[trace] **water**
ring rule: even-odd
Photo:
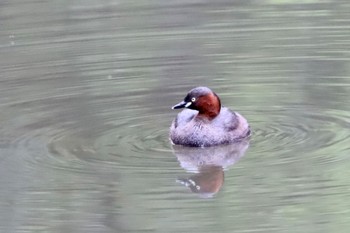
[[[199,0],[170,2],[164,1],[31,1],[22,2],[14,0],[0,2],[0,121],[0,232],[324,232],[350,232],[350,183],[349,179],[350,125],[350,25],[350,4],[346,1],[217,1],[213,2]],[[234,147],[190,151],[172,147],[168,140],[168,129],[177,112],[169,108],[182,99],[188,90],[199,85],[209,86],[219,94],[224,105],[238,111],[249,120],[253,133],[251,140]]]

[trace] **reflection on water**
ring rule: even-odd
[[[350,226],[349,160],[350,142],[350,52],[350,5],[348,1],[309,0],[215,1],[198,0],[180,1],[111,1],[107,0],[71,1],[12,1],[0,1],[0,232],[235,232],[349,232]],[[239,150],[211,152],[207,155],[172,150],[168,137],[170,123],[177,114],[169,109],[183,93],[196,86],[208,86],[221,97],[222,104],[244,115],[252,127],[252,137],[246,155],[235,163],[244,152],[245,145]],[[195,182],[211,199],[198,198],[176,180],[190,186]]]
[[[191,173],[196,173],[186,178],[179,178],[178,182],[190,188],[192,192],[200,194],[201,197],[213,197],[221,188],[224,183],[224,171],[237,162],[245,153],[249,145],[249,139],[228,145],[219,146],[204,148],[198,148],[178,146],[174,145],[173,147],[175,155],[180,163],[181,167]]]

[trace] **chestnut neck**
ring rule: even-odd
[[[196,105],[197,109],[195,109],[199,111],[198,116],[199,117],[205,118],[211,120],[215,118],[220,112],[221,107],[221,103],[219,98],[215,93],[211,93],[201,97],[198,99],[198,103]]]

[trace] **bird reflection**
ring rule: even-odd
[[[211,198],[220,190],[224,182],[224,171],[237,162],[245,153],[249,145],[249,139],[227,145],[203,148],[187,147],[173,145],[173,150],[182,168],[193,174],[187,177],[179,178],[176,181],[187,187],[193,192],[204,198]]]

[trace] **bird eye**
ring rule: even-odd
[[[196,98],[194,97],[190,100],[193,102],[197,101],[196,100]]]

